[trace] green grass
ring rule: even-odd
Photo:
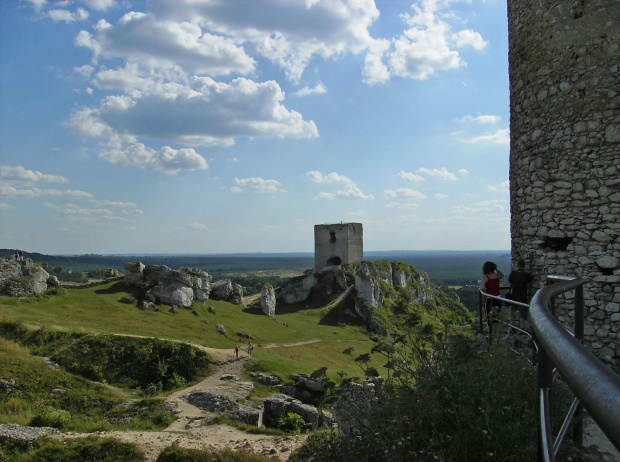
[[[0,338],[0,377],[14,384],[0,395],[0,423],[16,423],[24,425],[31,424],[56,427],[64,430],[93,431],[132,428],[142,430],[163,428],[171,422],[172,415],[164,409],[162,400],[133,400],[137,397],[110,386],[89,381],[71,374],[60,368],[51,368],[44,358],[31,355],[29,349],[21,346],[12,341]],[[57,389],[64,390],[60,393],[52,391]]]
[[[67,290],[64,295],[22,300],[9,297],[0,297],[0,319],[13,319],[28,324],[77,332],[137,335],[183,341],[216,348],[233,348],[237,344],[245,343],[236,334],[241,333],[252,335],[254,345],[277,343],[291,343],[312,340],[333,340],[335,329],[340,340],[360,340],[366,338],[366,334],[354,326],[338,327],[337,322],[341,317],[330,316],[330,311],[323,306],[315,306],[305,310],[305,305],[281,307],[276,308],[276,317],[280,322],[264,315],[259,308],[249,308],[220,301],[208,300],[205,307],[195,302],[192,308],[199,316],[194,315],[190,310],[180,309],[176,314],[168,313],[168,306],[161,306],[159,312],[142,311],[133,305],[122,304],[118,300],[125,295],[137,295],[132,290],[121,283],[113,283],[108,285],[79,290]],[[226,328],[226,336],[219,333],[215,327],[218,323]],[[215,315],[208,311],[209,305],[215,307]]]

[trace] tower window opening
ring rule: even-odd
[[[336,241],[336,233],[334,231],[330,231],[330,237],[329,242],[331,243],[335,243]]]
[[[567,250],[568,245],[572,242],[573,238],[569,237],[558,238],[546,237],[540,247],[544,249],[548,249],[556,251],[562,251]]]

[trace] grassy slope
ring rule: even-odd
[[[245,341],[237,336],[239,332],[251,335],[255,346],[254,355],[257,369],[279,374],[284,377],[293,372],[310,372],[322,366],[328,366],[328,375],[335,377],[336,372],[343,370],[350,375],[360,375],[359,369],[347,356],[339,354],[347,347],[354,346],[359,353],[368,352],[372,346],[364,330],[355,326],[338,326],[339,322],[345,321],[339,307],[312,306],[300,305],[277,309],[277,321],[264,315],[259,308],[249,308],[228,303],[209,300],[206,307],[195,303],[193,308],[199,315],[195,315],[189,310],[181,309],[175,314],[169,313],[164,305],[159,312],[142,311],[133,305],[122,304],[118,301],[123,295],[131,294],[131,290],[119,282],[84,290],[67,290],[65,295],[42,297],[38,300],[20,300],[16,298],[0,297],[0,318],[17,320],[25,323],[49,328],[81,332],[136,335],[176,340],[217,348],[233,349],[237,343],[243,348]],[[320,342],[296,347],[262,349],[260,345],[297,343],[319,339]],[[223,325],[227,333],[225,337],[216,330],[217,323]],[[208,306],[215,307],[215,314],[209,313]]]

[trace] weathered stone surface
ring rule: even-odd
[[[260,302],[263,313],[269,316],[275,316],[276,301],[276,297],[274,288],[269,284],[265,284],[261,290],[261,298]]]
[[[53,275],[49,277],[47,282],[48,286],[53,287],[60,287],[60,283],[57,277]]]
[[[191,308],[193,297],[193,292],[191,288],[176,281],[173,281],[167,284],[161,283],[149,289],[148,293],[152,294],[160,303],[171,305],[177,305],[186,308]]]
[[[508,2],[509,33],[510,115],[510,175],[512,258],[524,259],[535,280],[532,293],[546,284],[546,276],[550,274],[588,277],[588,281],[584,286],[584,299],[591,310],[586,317],[584,344],[618,371],[620,367],[620,346],[617,327],[604,307],[620,293],[620,285],[612,279],[619,276],[620,246],[620,230],[618,224],[620,213],[619,171],[620,147],[620,95],[617,90],[619,69],[617,56],[620,33],[617,17],[617,2],[605,0],[600,2],[568,2],[551,5],[537,0]],[[562,296],[556,304],[556,315],[570,326],[573,322],[573,300]],[[544,68],[544,76],[537,72]]]
[[[15,296],[34,296],[44,293],[47,289],[47,282],[50,276],[42,267],[33,264],[31,258],[21,262],[2,258],[0,261],[0,293],[4,295]]]
[[[288,413],[294,413],[300,415],[306,423],[309,423],[316,427],[319,421],[319,412],[314,406],[306,405],[299,401],[288,396],[280,394],[275,394],[264,400],[263,406],[263,424],[267,427],[277,428],[279,418]]]

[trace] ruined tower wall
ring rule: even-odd
[[[335,224],[315,225],[314,229],[315,239],[315,271],[319,271],[326,266],[335,265],[343,265],[363,260],[363,229],[361,223],[342,223],[340,224]]]
[[[586,320],[585,341],[594,353],[617,369],[620,365],[620,22],[620,0],[574,1],[540,0],[508,1],[511,132],[510,173],[512,258],[523,258],[535,277],[537,288],[542,287],[546,274],[590,277],[591,281],[585,285]],[[566,300],[558,305],[558,319],[572,325],[572,300]]]

